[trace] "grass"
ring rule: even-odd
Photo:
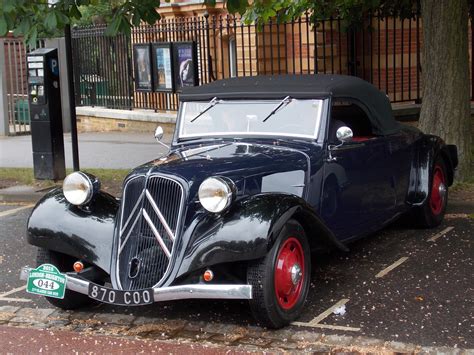
[[[16,181],[20,185],[33,185],[35,182],[34,176],[32,168],[0,168],[0,181]]]
[[[38,187],[39,189],[62,183],[60,181],[55,182],[48,180],[35,180],[32,168],[0,168],[0,188],[18,185],[30,185]],[[129,169],[85,169],[81,171],[89,173],[98,177],[104,190],[108,191],[114,194],[120,193],[122,181],[129,172]],[[66,174],[72,173],[72,169],[66,169]]]

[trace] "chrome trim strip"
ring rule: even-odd
[[[252,299],[252,286],[243,284],[222,284],[218,285],[208,284],[192,284],[190,285],[173,286],[160,288],[154,288],[154,300],[155,302],[185,299]]]
[[[191,284],[187,285],[173,286],[159,288],[155,287],[153,288],[154,294],[154,301],[157,302],[184,299],[252,299],[252,286],[244,284]],[[90,282],[86,280],[78,278],[73,275],[67,274],[66,289],[87,295]],[[20,280],[27,281],[29,272],[34,268],[27,267],[23,267],[20,274]]]
[[[175,236],[164,217],[158,208],[150,192],[146,188],[145,192],[146,196],[152,207],[169,236],[174,243],[175,240]]]
[[[136,218],[131,227],[126,237],[123,242],[123,245],[121,242],[121,236],[120,234],[119,245],[119,250],[118,254],[120,255],[131,234],[135,227],[141,216],[141,215],[142,214],[138,213]]]
[[[138,207],[141,203],[143,198],[144,192],[142,192],[140,196],[137,200],[136,204],[130,213],[130,215],[124,225],[122,222],[122,227],[120,231],[120,235],[122,235],[123,232],[126,228],[128,224],[132,218]],[[123,215],[123,212],[122,213]]]
[[[171,254],[167,247],[158,231],[154,225],[146,211],[145,212],[144,208],[142,212],[145,219],[150,227],[158,242],[168,258],[169,260],[171,256]]]

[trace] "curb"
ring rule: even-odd
[[[91,334],[127,337],[135,337],[141,339],[204,342],[219,346],[232,346],[237,350],[243,346],[248,347],[255,351],[288,352],[334,352],[391,353],[432,354],[436,353],[451,354],[474,354],[474,349],[464,349],[453,347],[424,347],[419,345],[394,341],[389,341],[361,336],[329,335],[312,331],[305,327],[297,327],[293,326],[278,330],[270,330],[254,326],[239,326],[221,323],[210,323],[199,321],[172,320],[159,318],[137,317],[130,314],[109,314],[89,312],[75,312],[51,309],[24,308],[12,306],[2,306],[0,310],[0,325],[56,330],[68,330],[90,335]]]
[[[0,189],[0,202],[15,203],[22,203],[35,204],[47,193],[57,186],[53,186],[39,190],[35,190],[34,186],[26,185],[24,186],[15,186],[7,188]]]
[[[0,191],[0,202],[15,203],[28,203],[35,204],[47,193],[30,193],[26,194],[16,193],[17,194],[11,193],[5,193]]]

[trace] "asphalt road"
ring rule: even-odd
[[[312,285],[305,311],[299,322],[310,331],[323,331],[328,334],[341,334],[358,335],[393,341],[407,342],[425,346],[445,346],[467,348],[474,348],[474,284],[473,279],[474,247],[472,235],[474,220],[465,215],[452,214],[462,212],[451,210],[444,223],[434,230],[416,230],[408,228],[399,222],[380,232],[351,244],[349,253],[335,252],[313,256],[313,268]],[[44,299],[21,290],[5,296],[4,294],[25,285],[18,278],[20,268],[25,265],[34,266],[36,249],[25,242],[26,223],[30,209],[16,210],[7,216],[4,212],[22,207],[18,205],[0,205],[0,305],[47,308],[51,307]],[[245,326],[254,324],[246,302],[193,300],[169,302],[140,308],[121,308],[104,305],[98,305],[94,312],[133,314],[137,316],[157,315],[170,320],[179,319],[229,323]],[[324,312],[336,304],[345,303],[345,315],[334,315],[332,311]],[[81,318],[81,312],[77,311],[77,316]]]

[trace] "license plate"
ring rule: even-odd
[[[91,283],[89,284],[88,293],[89,297],[104,303],[126,306],[134,306],[150,304],[154,302],[153,295],[153,289],[147,289],[127,291],[112,289]]]

